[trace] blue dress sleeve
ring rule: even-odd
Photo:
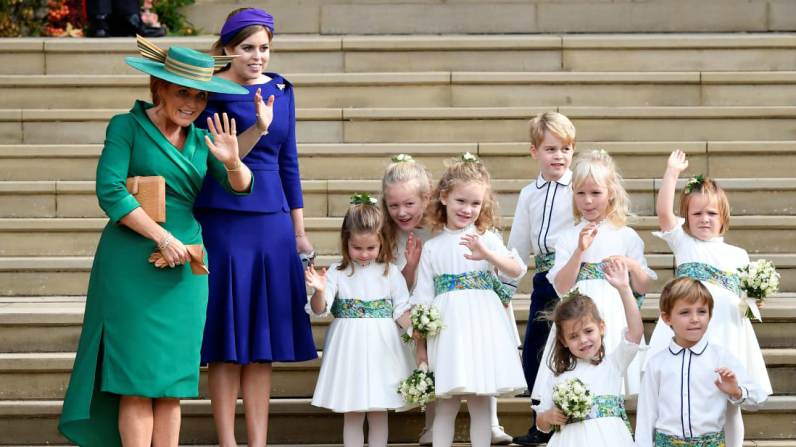
[[[289,127],[287,138],[282,144],[279,153],[279,171],[283,189],[289,209],[304,208],[301,185],[298,156],[295,132],[296,122],[294,96],[292,86],[289,90],[289,102],[288,106],[289,114],[287,118]]]

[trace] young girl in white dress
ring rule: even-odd
[[[573,214],[577,225],[560,236],[556,246],[556,258],[547,278],[561,297],[574,288],[593,299],[606,325],[605,344],[609,355],[621,340],[626,321],[624,307],[618,293],[604,277],[604,264],[614,259],[621,259],[628,269],[632,289],[637,296],[639,308],[644,295],[648,292],[651,280],[658,277],[648,268],[644,253],[644,243],[634,230],[626,226],[627,220],[631,216],[629,199],[621,178],[610,155],[603,151],[594,150],[581,153],[573,163]],[[627,369],[622,395],[637,395],[640,384],[642,356],[638,356]],[[540,398],[553,371],[548,368],[539,368],[531,398]],[[541,361],[545,364],[551,354],[556,335],[554,327],[548,338]]]
[[[625,371],[639,352],[643,334],[643,325],[639,309],[630,286],[628,267],[622,260],[614,260],[604,264],[603,271],[606,281],[616,288],[625,311],[626,323],[621,339],[613,349],[611,354],[607,354],[603,338],[606,332],[606,326],[594,301],[587,296],[577,295],[565,299],[552,310],[549,319],[554,323],[557,335],[553,356],[549,359],[548,366],[555,371],[545,384],[539,405],[535,406],[537,428],[548,433],[553,425],[561,425],[561,430],[554,433],[547,447],[633,447],[634,442],[622,399],[620,395]],[[553,386],[573,377],[579,378],[593,395],[593,407],[584,420],[569,420],[553,402]]]
[[[382,231],[386,247],[393,253],[395,265],[400,269],[406,280],[410,293],[413,289],[416,279],[418,266],[423,243],[431,238],[426,211],[432,188],[430,171],[407,154],[401,154],[392,158],[392,163],[387,166],[382,179],[381,202],[382,209],[388,213],[390,218],[386,220]],[[497,415],[497,399],[493,397],[490,401],[491,433],[491,444],[509,444],[513,438],[504,432],[503,428],[499,423]],[[419,437],[419,445],[431,445],[433,436],[433,422],[436,412],[436,405],[434,401],[425,408],[425,426]],[[513,308],[506,309],[516,329],[516,323],[513,316]]]
[[[657,211],[661,232],[652,233],[665,240],[673,252],[677,266],[675,277],[687,276],[701,281],[711,293],[714,301],[713,316],[705,336],[711,342],[723,345],[742,363],[750,379],[760,385],[767,394],[772,394],[772,388],[763,357],[751,321],[744,316],[748,307],[759,319],[759,312],[755,303],[743,301],[736,270],[750,262],[748,254],[744,249],[724,243],[721,235],[729,228],[730,206],[725,191],[711,179],[694,177],[680,195],[679,218],[673,212],[675,190],[678,177],[689,166],[685,154],[678,150],[670,155],[660,188],[657,206]],[[743,444],[744,428],[739,405],[727,404],[725,431],[727,447],[739,447]],[[673,334],[672,330],[659,318],[650,341],[649,357],[668,347]]]
[[[311,404],[345,414],[343,437],[345,447],[362,447],[364,443],[363,425],[367,414],[369,446],[385,447],[387,443],[387,409],[405,409],[405,404],[397,391],[399,383],[411,374],[415,366],[411,351],[401,340],[402,329],[409,329],[409,293],[400,270],[390,263],[391,255],[384,250],[380,231],[383,221],[381,210],[366,199],[364,203],[357,203],[350,206],[344,218],[341,233],[341,249],[343,260],[318,274],[311,266],[306,271],[307,284],[315,290],[306,307],[307,312],[318,317],[332,313],[335,317],[328,329],[324,346],[322,364]]]
[[[432,304],[438,308],[445,327],[438,335],[428,340],[428,356],[430,369],[435,373],[435,392],[439,398],[434,422],[433,443],[434,447],[447,447],[452,445],[455,419],[463,396],[467,399],[471,422],[470,429],[471,444],[475,447],[487,447],[490,443],[490,422],[489,397],[523,389],[524,378],[517,348],[515,330],[509,323],[504,305],[495,290],[495,269],[512,278],[522,277],[526,267],[517,254],[506,249],[500,237],[492,231],[497,205],[494,191],[490,188],[490,176],[483,164],[470,154],[465,154],[462,159],[449,165],[434,191],[429,207],[432,228],[442,231],[423,246],[412,302]],[[420,339],[417,344],[418,361],[425,360],[426,340]]]

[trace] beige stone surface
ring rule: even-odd
[[[347,5],[325,5],[321,7],[320,32],[324,34],[451,34],[532,33],[537,31],[535,24],[535,5],[499,3],[495,4],[450,5],[411,5],[393,4],[377,5],[369,4]]]
[[[629,32],[718,32],[767,31],[767,11],[766,4],[762,2],[736,2],[732,5],[733,13],[728,15],[726,4],[719,2],[651,2],[598,3],[592,2],[573,3],[540,3],[538,7],[539,32],[585,32],[589,33],[600,32],[618,33]]]
[[[306,5],[298,3],[284,4],[273,4],[269,3],[266,10],[276,18],[275,25],[278,35],[286,33],[297,34],[316,34],[320,33],[319,18],[319,7],[315,5]],[[188,20],[205,33],[219,34],[229,13],[240,7],[263,7],[262,3],[249,1],[242,4],[220,2],[216,3],[208,3],[198,6],[186,8]]]
[[[0,122],[0,138],[5,144],[23,143],[23,134],[21,122]]]
[[[9,52],[5,51],[0,51],[0,59],[4,60],[0,67],[0,75],[36,75],[45,73],[45,57],[43,53],[33,53]]]
[[[343,123],[336,121],[317,121],[313,122],[305,121],[297,121],[296,126],[296,137],[298,143],[340,143],[344,141],[343,132]]]
[[[303,107],[448,107],[452,105],[451,96],[451,87],[447,83],[437,85],[410,85],[376,86],[359,85],[351,86],[301,86],[296,89],[296,103]]]
[[[560,50],[544,50],[513,50],[461,50],[447,51],[431,50],[427,51],[357,52],[345,52],[344,57],[345,72],[402,71],[465,71],[480,70],[485,72],[498,71],[560,71],[562,66],[562,55]]]
[[[57,206],[57,217],[62,218],[95,218],[106,217],[99,205],[94,190],[88,191],[81,194],[69,194],[59,193],[56,198]]]
[[[79,121],[75,122],[55,121],[29,121],[24,123],[24,142],[30,144],[41,144],[52,143],[52,135],[58,135],[59,143],[70,144],[103,143],[105,136],[105,131],[109,120],[104,121]]]
[[[74,352],[77,348],[82,326],[78,325],[68,326],[49,326],[45,328],[38,326],[2,326],[3,330],[0,336],[0,352]]]
[[[525,120],[424,120],[422,121],[353,121],[345,122],[345,142],[363,142],[372,143],[395,142],[409,143],[414,142],[463,142],[486,141],[516,141],[516,135],[523,135],[527,125]]]
[[[706,85],[702,86],[702,101],[703,105],[712,106],[743,106],[776,105],[789,106],[794,103],[788,99],[796,96],[796,84],[774,84],[758,85],[750,84],[748,85]]]
[[[786,31],[791,32],[796,30],[796,4],[790,1],[785,0],[783,1],[769,1],[768,12],[769,30],[774,31]]]
[[[45,158],[0,158],[0,181],[19,180],[87,180],[94,177],[96,170],[97,158],[71,158],[53,157],[49,159]]]
[[[616,106],[644,106],[648,105],[665,106],[701,106],[700,85],[676,85],[646,84],[628,85],[608,84],[545,85],[452,85],[453,107],[512,107],[532,105],[537,106],[545,105],[553,107],[569,105],[598,106],[609,104]]]
[[[3,107],[24,108],[79,108],[86,109],[99,108],[103,109],[112,108],[131,108],[136,99],[149,100],[150,93],[148,87],[122,87],[118,86],[102,87],[62,87],[55,85],[49,87],[33,86],[28,87],[14,86],[0,88],[0,94],[3,98]]]
[[[796,123],[791,119],[781,119],[773,117],[756,119],[658,119],[574,119],[573,121],[583,139],[615,141],[655,141],[664,140],[677,141],[712,140],[716,141],[753,140],[757,138],[768,140],[780,140],[791,139],[796,133]]]
[[[563,52],[563,70],[570,71],[663,71],[716,70],[724,71],[741,70],[796,70],[796,57],[792,49],[767,48],[741,49],[619,49],[571,49],[565,48]]]
[[[22,295],[31,296],[54,295],[78,295],[86,293],[89,277],[89,272],[49,271],[0,271],[0,296],[13,296]]]
[[[50,193],[41,193],[25,194],[4,192],[0,192],[0,217],[5,218],[51,217],[56,217],[56,202],[54,194]]]
[[[761,154],[753,153],[711,153],[708,172],[714,177],[757,177],[763,172],[767,178],[791,178],[795,176],[796,158],[796,152],[791,153],[765,153]]]

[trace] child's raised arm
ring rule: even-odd
[[[673,229],[677,224],[677,217],[673,211],[676,184],[680,174],[688,167],[688,162],[686,159],[685,153],[679,150],[675,150],[670,156],[667,163],[667,167],[664,173],[658,196],[658,201],[656,207],[660,229],[665,232]],[[685,218],[687,216],[680,216]]]
[[[416,279],[417,270],[422,250],[422,243],[420,238],[415,238],[414,233],[410,232],[406,246],[405,251],[406,264],[401,272],[405,279],[407,287],[411,291],[414,287]]]
[[[639,309],[631,290],[627,265],[620,259],[614,259],[605,265],[604,270],[605,279],[618,291],[622,300],[628,326],[628,331],[626,335],[626,339],[635,344],[640,344],[643,334],[643,324]]]

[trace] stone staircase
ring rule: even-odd
[[[779,0],[706,0],[687,9],[677,0],[638,2],[520,0],[498,4],[460,0],[413,0],[411,5],[380,2],[356,5],[346,0],[272,1],[267,8],[282,20],[269,70],[281,72],[296,85],[299,151],[309,235],[324,267],[336,259],[339,227],[351,192],[378,191],[380,174],[392,154],[406,152],[439,173],[445,160],[467,150],[482,157],[492,173],[501,204],[502,226],[507,237],[519,190],[538,174],[527,152],[527,119],[542,111],[557,110],[572,118],[578,130],[578,149],[604,148],[613,154],[624,175],[639,219],[634,226],[645,241],[648,261],[660,276],[642,310],[649,335],[657,315],[657,290],[673,275],[674,259],[665,244],[649,235],[658,226],[654,213],[657,190],[668,153],[678,148],[688,152],[692,172],[717,177],[730,196],[733,217],[727,241],[745,247],[753,258],[774,259],[782,275],[782,292],[766,304],[763,323],[755,325],[776,393],[762,411],[744,415],[749,447],[796,447],[796,142],[796,110],[790,99],[796,91],[796,34],[717,34],[721,32],[789,30],[795,26],[793,4]],[[92,257],[105,219],[94,197],[94,174],[108,118],[129,109],[134,99],[148,97],[147,78],[126,67],[122,58],[136,55],[133,39],[0,39],[0,244],[0,446],[66,445],[56,426],[78,339]],[[320,361],[275,365],[269,442],[273,444],[341,444],[342,417],[309,405]],[[198,399],[184,401],[182,444],[211,445],[215,439],[204,371]],[[215,32],[230,9],[256,4],[248,0],[199,1],[188,13],[196,25]],[[522,434],[529,425],[529,401],[508,396],[499,401],[500,420],[510,434]],[[390,415],[390,442],[398,445],[415,443],[423,421],[420,411]],[[521,286],[514,309],[521,334],[528,319],[529,276]],[[212,37],[159,39],[162,48],[175,44],[207,50]],[[315,319],[313,329],[317,349],[321,352],[328,319]],[[673,32],[679,34],[533,34],[532,32]],[[465,411],[456,432],[459,442],[467,439]],[[238,418],[239,439],[245,439],[245,423]],[[737,11],[720,15],[730,2]]]

